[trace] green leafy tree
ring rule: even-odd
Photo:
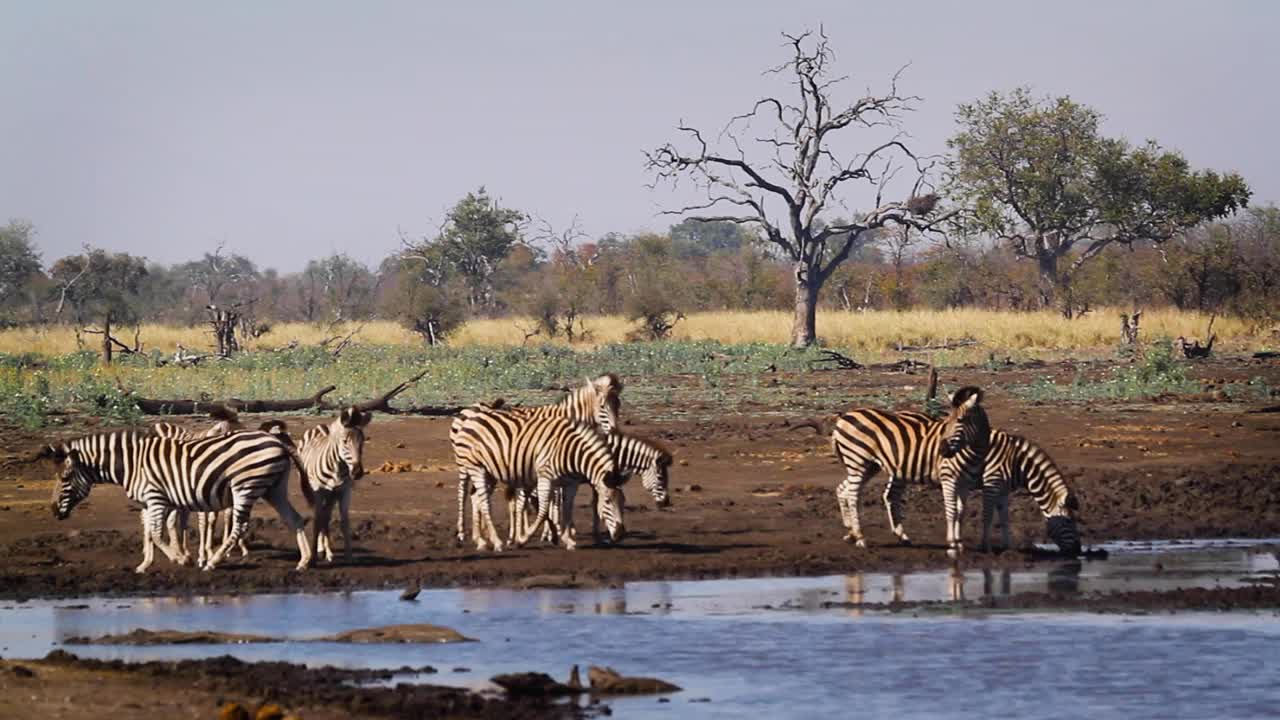
[[[960,106],[956,114],[961,131],[948,142],[955,155],[951,191],[971,209],[974,228],[1005,240],[1016,255],[1036,261],[1039,273],[1041,304],[1047,306],[1069,289],[1072,272],[1113,244],[1130,245],[1143,242],[1162,243],[1207,220],[1222,217],[1246,205],[1251,191],[1238,174],[1193,170],[1181,155],[1150,142],[1135,148],[1122,140],[1105,138],[1099,132],[1100,113],[1067,97],[1036,99],[1026,87],[1004,94],[996,93]],[[1070,317],[1072,310],[1068,296],[1063,311]]]
[[[698,129],[682,124],[678,129],[689,137],[686,150],[669,143],[647,153],[647,165],[658,181],[690,180],[706,194],[707,201],[669,212],[673,214],[697,213],[690,220],[754,226],[790,263],[794,279],[793,347],[806,347],[816,341],[816,311],[820,290],[837,269],[856,249],[870,241],[874,229],[893,224],[911,224],[922,230],[932,226],[925,219],[934,212],[937,197],[924,191],[927,167],[900,139],[902,115],[914,109],[915,98],[898,93],[896,75],[888,90],[878,95],[869,93],[844,103],[835,95],[843,78],[833,72],[834,52],[822,31],[785,36],[793,57],[770,71],[787,79],[794,94],[788,97],[763,96],[746,113],[732,118],[712,143]],[[821,217],[844,206],[845,193],[852,184],[874,190],[875,209],[855,215],[852,220],[823,224]],[[914,168],[914,182],[900,200],[884,201],[884,193],[898,170],[896,162]],[[854,130],[886,132],[881,138],[868,140],[861,153],[845,154]]]
[[[496,299],[492,280],[502,261],[516,244],[521,243],[521,228],[527,218],[521,211],[501,207],[482,187],[473,193],[469,193],[448,212],[445,224],[434,243],[443,260],[462,277],[468,288],[468,302],[473,307],[491,307]]]
[[[41,267],[40,256],[34,245],[34,226],[28,221],[15,219],[0,228],[0,320],[9,320],[23,296],[28,294],[34,280],[41,275]]]

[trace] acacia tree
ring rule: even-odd
[[[992,93],[976,102],[960,105],[956,116],[962,130],[947,143],[955,153],[951,184],[952,193],[972,210],[974,229],[1004,240],[1016,255],[1037,262],[1042,307],[1062,299],[1064,315],[1071,316],[1070,281],[1075,270],[1113,244],[1132,246],[1143,241],[1158,245],[1206,220],[1224,216],[1246,205],[1251,191],[1239,174],[1192,170],[1180,153],[1164,150],[1152,141],[1134,148],[1122,140],[1102,137],[1099,131],[1100,113],[1067,97],[1035,99],[1027,87],[1006,94]]]
[[[793,267],[795,286],[794,315],[791,342],[796,347],[808,346],[816,340],[816,309],[820,288],[851,253],[871,240],[872,230],[891,224],[909,224],[928,231],[938,196],[926,193],[926,172],[932,163],[917,157],[899,137],[902,116],[913,109],[919,98],[898,93],[896,73],[885,93],[866,95],[844,105],[833,96],[844,77],[832,75],[834,56],[826,34],[821,31],[784,36],[793,57],[766,72],[786,77],[794,92],[790,99],[768,96],[758,99],[748,112],[731,118],[712,146],[700,130],[681,123],[678,130],[686,135],[692,150],[682,150],[670,142],[646,154],[648,168],[655,174],[655,182],[690,178],[707,196],[706,201],[671,211],[667,214],[706,213],[689,216],[696,221],[758,225],[765,241],[779,248]],[[874,190],[873,210],[853,214],[850,220],[824,224],[821,215],[838,207],[847,209],[843,196],[852,182]],[[835,142],[838,133],[852,128],[888,132],[888,137],[864,152],[841,157]],[[888,185],[903,165],[910,165],[915,177],[909,192],[900,200],[884,200]],[[769,131],[751,133],[753,123],[769,125]]]

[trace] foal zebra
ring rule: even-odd
[[[594,379],[588,379],[585,385],[571,390],[566,397],[556,403],[542,406],[511,408],[503,407],[502,401],[492,404],[481,403],[469,408],[464,408],[454,420],[450,429],[450,442],[456,444],[456,436],[467,419],[479,413],[500,408],[505,412],[536,418],[551,417],[562,417],[575,422],[594,426],[607,433],[619,426],[620,396],[623,386],[621,379],[613,373],[606,373]],[[460,473],[457,486],[457,521],[456,542],[460,546],[466,542],[466,505],[469,486],[467,477]]]
[[[1081,551],[1081,541],[1076,521],[1079,508],[1078,498],[1069,490],[1062,474],[1050,456],[1036,444],[1024,437],[992,429],[982,480],[983,512],[982,550],[988,550],[992,513],[999,512],[1002,529],[1002,541],[1006,549],[1010,544],[1009,515],[1009,498],[1011,491],[1026,489],[1033,498],[1047,521],[1047,533],[1063,553],[1075,555]]]
[[[557,416],[540,417],[526,413],[473,409],[466,418],[462,418],[451,438],[460,477],[471,485],[474,521],[478,549],[485,550],[490,543],[496,552],[505,546],[495,530],[491,515],[491,499],[497,481],[511,486],[518,492],[535,487],[539,510],[531,526],[515,538],[515,546],[523,545],[548,522],[553,489],[564,488],[566,501],[571,502],[581,477],[586,477],[597,494],[596,506],[612,540],[620,540],[623,534],[622,511],[616,487],[618,483],[617,466],[604,438],[592,428]],[[563,527],[553,524],[553,537],[564,535],[567,549],[576,547],[570,514]]]
[[[61,465],[52,504],[54,516],[64,520],[76,505],[86,498],[95,484],[109,483],[123,486],[130,497],[144,502],[143,518],[153,542],[144,546],[144,561],[135,571],[144,572],[153,562],[155,544],[174,562],[185,561],[181,549],[162,539],[161,529],[171,511],[215,512],[229,505],[233,508],[232,533],[202,567],[211,571],[245,533],[253,503],[264,496],[294,532],[301,555],[298,570],[307,567],[312,554],[303,529],[304,521],[288,501],[287,480],[292,464],[305,476],[303,461],[291,444],[272,432],[248,431],[188,442],[125,430],[85,436],[57,446],[47,444],[39,455]]]
[[[958,530],[959,504],[962,500],[956,489],[975,486],[981,472],[990,430],[988,418],[981,404],[982,390],[967,385],[952,395],[949,415],[937,420],[916,412],[892,412],[871,408],[856,408],[841,415],[835,421],[831,437],[833,452],[846,468],[846,477],[835,491],[843,524],[848,530],[844,540],[866,548],[860,523],[859,508],[862,484],[883,468],[890,474],[883,498],[892,531],[904,543],[911,542],[903,526],[902,500],[907,484],[915,482],[936,482],[942,485],[947,526],[948,555],[953,556],[962,549]],[[821,427],[813,420],[792,427]]]
[[[619,502],[625,505],[625,496],[622,492],[622,486],[634,475],[639,475],[643,487],[649,491],[658,508],[670,506],[669,485],[669,470],[673,460],[672,452],[658,442],[615,431],[605,436],[618,467],[619,479]],[[527,493],[508,492],[509,540],[513,540],[522,531],[527,518],[526,512],[534,507],[534,499]],[[555,498],[551,510],[552,522],[559,525],[561,509],[565,504],[561,498]],[[598,540],[598,514],[593,511],[593,539]],[[563,509],[566,513],[572,510],[570,506]],[[597,498],[593,503],[593,508],[598,502]]]
[[[304,433],[298,448],[307,472],[301,483],[302,492],[308,504],[315,508],[315,522],[313,532],[313,544],[317,555],[323,555],[327,562],[334,561],[328,533],[334,502],[339,503],[341,528],[344,541],[344,557],[349,560],[351,556],[351,542],[349,512],[354,483],[363,476],[362,452],[365,439],[364,429],[372,419],[372,412],[362,412],[358,407],[353,406],[343,410],[335,420],[328,424],[315,427]]]

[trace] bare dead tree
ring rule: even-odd
[[[932,231],[946,217],[933,217],[938,199],[927,179],[938,158],[918,156],[902,141],[901,119],[920,99],[899,93],[897,85],[901,70],[892,77],[888,90],[878,95],[870,92],[846,105],[838,104],[833,93],[845,77],[831,75],[835,55],[822,29],[797,35],[783,34],[793,57],[765,74],[785,75],[796,92],[790,101],[768,95],[756,101],[748,112],[731,118],[712,144],[700,130],[681,122],[677,129],[689,139],[691,152],[668,143],[646,154],[648,168],[655,174],[654,184],[689,178],[707,197],[702,202],[663,213],[689,216],[703,222],[719,221],[757,225],[768,242],[780,249],[793,264],[795,280],[795,313],[791,338],[793,346],[804,347],[815,342],[818,292],[835,269],[871,238],[871,231],[891,224],[910,225],[921,231]],[[887,132],[889,139],[842,160],[832,148],[833,135],[850,128]],[[874,192],[873,210],[852,213],[853,220],[824,223],[822,214],[848,208],[842,196],[851,182]],[[916,176],[902,200],[885,200],[890,185],[903,167],[910,167]],[[752,123],[767,123],[771,131],[753,134]],[[756,153],[750,158],[743,141]]]
[[[83,255],[84,261],[83,265],[76,275],[60,285],[59,290],[59,299],[53,315],[60,318],[64,308],[69,292],[75,284],[89,272],[91,266],[92,252],[92,248],[87,244],[83,246],[84,253]]]
[[[205,308],[209,314],[209,322],[215,339],[216,353],[218,357],[228,357],[233,353],[239,351],[239,344],[236,338],[236,331],[239,318],[238,305],[220,308],[215,305],[209,305]]]

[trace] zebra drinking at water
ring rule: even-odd
[[[363,475],[362,453],[365,438],[364,429],[372,419],[372,412],[362,412],[358,407],[353,406],[343,410],[335,420],[328,424],[310,428],[302,437],[298,448],[308,471],[301,485],[305,499],[315,510],[313,544],[317,555],[323,555],[327,562],[333,562],[333,557],[328,530],[334,503],[339,503],[341,529],[344,541],[344,558],[351,560],[351,540],[349,512],[354,483]]]
[[[563,417],[572,421],[598,427],[601,432],[609,432],[619,426],[620,394],[623,388],[622,380],[614,373],[606,373],[594,379],[588,379],[585,385],[571,390],[561,401],[549,405],[530,407],[504,407],[501,400],[491,405],[481,404],[463,409],[451,424],[450,433],[451,443],[455,442],[457,433],[468,418],[485,411],[500,408],[507,412],[534,417]],[[469,484],[467,478],[460,473],[457,488],[457,523],[456,542],[460,547],[466,540],[466,507]]]
[[[211,571],[245,533],[253,503],[264,496],[295,534],[300,553],[299,570],[308,566],[312,554],[303,529],[304,521],[288,501],[287,480],[292,464],[305,476],[305,468],[296,450],[279,436],[271,432],[249,431],[187,442],[126,430],[87,435],[56,446],[44,446],[39,456],[61,465],[51,508],[58,519],[65,519],[76,505],[85,499],[96,484],[109,483],[123,486],[130,497],[144,503],[143,519],[153,542],[144,544],[144,560],[135,570],[142,573],[153,563],[156,544],[172,562],[189,561],[173,543],[162,540],[161,530],[166,518],[173,510],[213,512],[230,505],[233,510],[232,533],[202,567]]]
[[[902,543],[911,542],[903,526],[902,500],[907,484],[917,481],[942,484],[947,525],[948,554],[953,556],[961,550],[958,528],[959,490],[977,485],[988,443],[989,422],[981,404],[982,390],[966,385],[951,397],[951,409],[946,417],[937,420],[916,412],[893,412],[872,408],[855,408],[836,418],[831,437],[833,450],[846,469],[846,477],[837,488],[836,497],[843,524],[848,530],[844,540],[866,547],[860,523],[859,510],[861,486],[883,468],[888,472],[889,478],[883,497],[892,530]],[[822,431],[821,423],[807,420],[792,427],[813,427]]]
[[[982,477],[983,525],[981,547],[986,552],[989,548],[989,537],[992,515],[999,511],[1003,545],[1006,549],[1010,544],[1009,513],[1009,498],[1011,491],[1025,489],[1032,497],[1046,519],[1047,533],[1064,554],[1077,555],[1082,550],[1077,521],[1079,501],[1066,485],[1065,479],[1050,456],[1040,447],[1025,437],[992,429]]]
[[[526,413],[472,409],[468,416],[462,419],[451,438],[459,474],[472,488],[472,502],[478,549],[484,550],[491,544],[496,552],[505,547],[494,527],[490,510],[495,483],[506,483],[518,491],[535,488],[539,507],[538,514],[528,529],[514,539],[517,546],[523,545],[548,522],[553,490],[562,486],[572,494],[580,477],[586,477],[597,493],[597,509],[612,540],[619,541],[623,534],[622,511],[617,491],[617,466],[604,438],[592,428],[555,416],[540,417]],[[553,537],[562,536],[567,549],[576,547],[570,514],[563,527],[553,524]]]

